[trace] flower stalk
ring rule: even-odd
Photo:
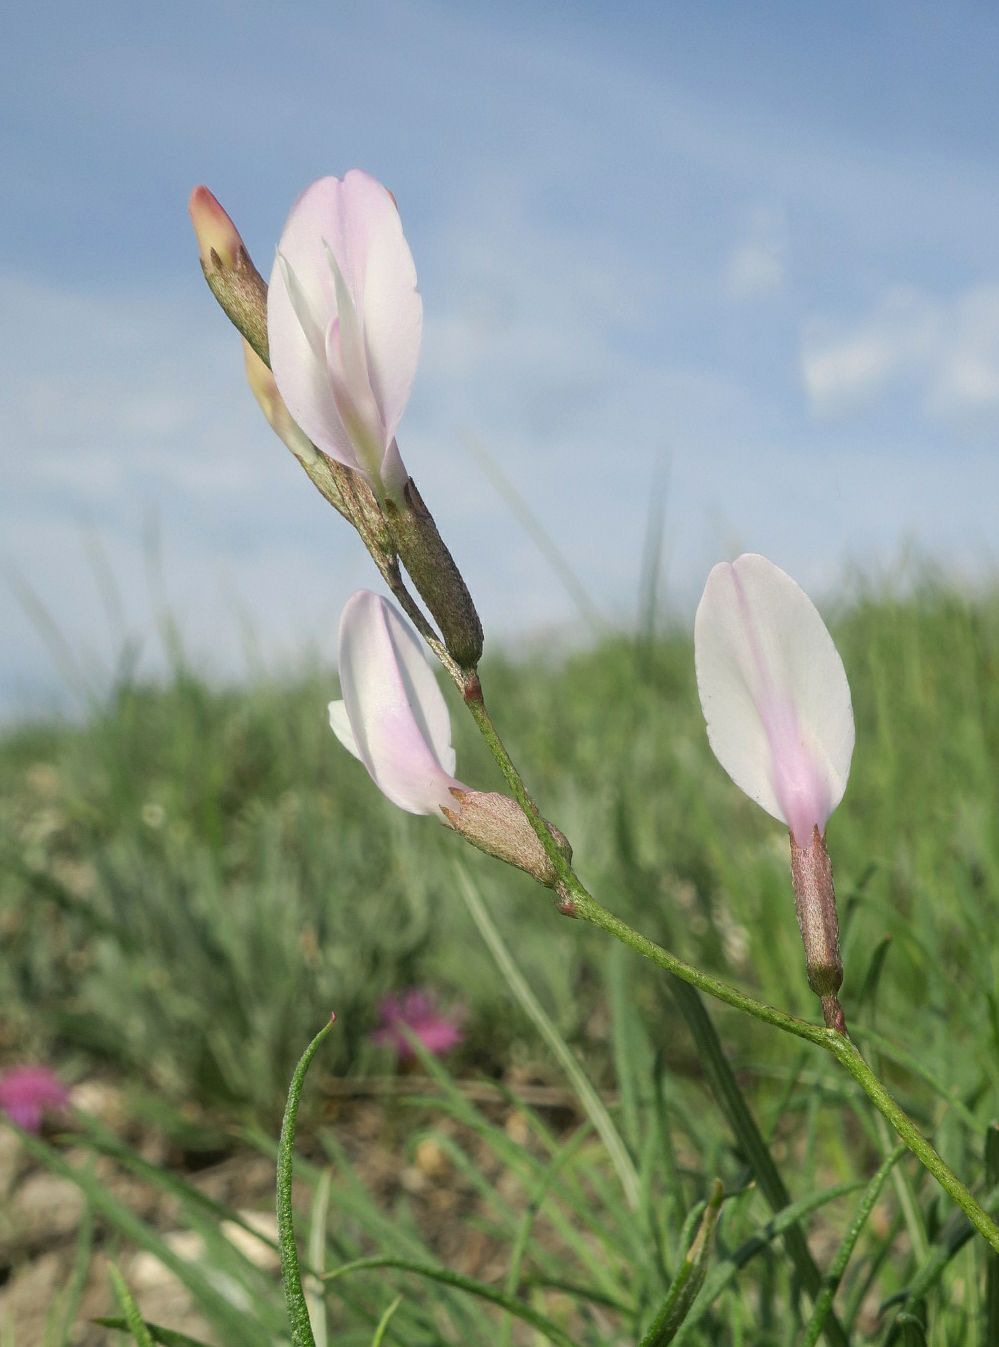
[[[967,1217],[993,1250],[999,1254],[999,1227],[876,1076],[854,1043],[837,1027],[823,1027],[801,1019],[748,994],[721,979],[692,966],[642,934],[602,905],[582,884],[568,860],[557,849],[549,835],[541,836],[542,817],[501,739],[486,708],[481,692],[465,701],[507,781],[558,870],[557,890],[572,914],[613,936],[643,957],[693,987],[777,1029],[804,1040],[830,1053],[855,1081],[909,1149]]]
[[[839,944],[839,928],[831,861],[823,838],[816,825],[808,846],[802,846],[790,832],[791,871],[797,918],[806,956],[806,972],[810,988],[820,1000],[826,1026],[843,1034],[847,1033],[845,1017],[837,996],[843,980],[843,968]]]

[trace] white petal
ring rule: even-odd
[[[329,725],[342,745],[356,758],[360,760],[361,756],[347,712],[345,702],[341,701],[331,701],[328,705]]]
[[[337,408],[328,368],[325,349],[325,323],[319,342],[319,352],[314,349],[315,325],[319,318],[314,300],[307,300],[301,267],[295,268],[284,253],[284,239],[271,276],[268,294],[267,316],[271,366],[278,389],[293,420],[314,444],[336,460],[355,469],[362,466]],[[324,260],[324,272],[329,272]]]
[[[396,210],[393,206],[371,238],[364,281],[363,326],[371,385],[380,408],[388,441],[395,435],[409,398],[419,358],[422,336],[422,300],[418,291],[415,265]]]
[[[279,244],[279,259],[272,274],[268,308],[268,328],[273,372],[292,417],[317,446],[351,467],[366,469],[377,479],[378,466],[391,443],[408,399],[418,360],[422,327],[422,302],[416,288],[415,267],[393,199],[381,183],[355,169],[341,181],[330,176],[311,185],[293,207]],[[331,381],[322,346],[337,320],[341,344],[333,364],[340,382]]]
[[[772,815],[789,825],[801,845],[807,844],[814,825],[823,831],[828,817],[841,800],[847,784],[855,737],[850,692],[842,662],[822,619],[808,597],[786,573],[761,556],[746,553],[734,563],[717,565],[709,576],[695,619],[695,656],[698,687],[712,749],[735,783]]]
[[[450,741],[450,723],[445,700],[414,633],[386,601],[367,591],[359,591],[347,603],[340,623],[339,658],[341,689],[358,755],[383,793],[396,804],[412,813],[437,813],[441,807],[453,804],[450,788],[459,785],[452,776],[456,759]]]

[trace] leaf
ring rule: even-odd
[[[999,1256],[990,1250],[986,1256],[986,1299],[985,1314],[986,1322],[985,1343],[999,1343]],[[985,1147],[985,1158],[986,1180],[990,1190],[999,1184],[999,1124],[993,1123],[987,1128]]]
[[[817,1193],[812,1193],[775,1214],[761,1229],[714,1269],[706,1279],[699,1301],[680,1326],[676,1336],[676,1342],[686,1342],[691,1332],[717,1298],[734,1280],[740,1270],[788,1228],[821,1207],[864,1186],[863,1182],[852,1181],[839,1184]]]
[[[381,1347],[390,1322],[402,1302],[403,1297],[399,1294],[387,1307],[380,1319],[371,1342],[371,1347]]]
[[[161,1347],[209,1347],[203,1341],[192,1338],[187,1335],[147,1321],[145,1327],[153,1342]],[[127,1331],[129,1326],[126,1319],[114,1317],[99,1317],[94,1319],[93,1323],[121,1331]]]
[[[706,1277],[714,1230],[720,1211],[724,1190],[720,1180],[715,1180],[696,1234],[668,1290],[664,1301],[649,1328],[641,1340],[640,1347],[664,1347],[673,1340],[680,1326],[690,1311]]]
[[[67,1179],[81,1189],[95,1211],[100,1213],[128,1240],[151,1253],[185,1285],[198,1305],[232,1341],[246,1342],[247,1347],[272,1347],[272,1339],[261,1325],[249,1320],[218,1292],[197,1266],[177,1255],[164,1240],[115,1197],[89,1170],[80,1170],[71,1165],[52,1147],[32,1134],[18,1131],[21,1143],[33,1157],[53,1172]],[[0,1113],[0,1124],[7,1125],[4,1118]]]
[[[743,1151],[764,1196],[775,1216],[792,1209],[790,1195],[729,1063],[714,1025],[697,990],[674,977],[670,983],[671,992],[685,1018],[713,1094]],[[821,1291],[822,1279],[803,1232],[795,1220],[781,1225],[785,1248],[805,1289],[814,1300]],[[849,1347],[846,1335],[835,1315],[831,1313],[826,1319],[825,1334],[831,1347]]]
[[[896,1319],[885,1347],[928,1347],[928,1343],[924,1325],[920,1319],[914,1314],[906,1312],[899,1315]]]
[[[858,1239],[894,1166],[907,1149],[901,1142],[889,1155],[872,1178],[864,1192],[854,1218],[843,1239],[826,1276],[822,1291],[815,1303],[812,1314],[800,1347],[815,1347],[833,1303],[834,1298]]]
[[[307,1071],[317,1051],[335,1021],[332,1016],[306,1048],[294,1072],[289,1090],[280,1136],[277,1165],[277,1208],[282,1280],[290,1324],[293,1347],[316,1347],[303,1285],[295,1235],[292,1193],[295,1131],[299,1104]]]
[[[640,1197],[639,1179],[626,1146],[609,1114],[569,1046],[562,1037],[525,980],[490,917],[465,867],[456,862],[462,895],[472,917],[516,1000],[541,1033],[570,1080],[591,1123],[603,1142],[620,1181],[628,1206],[633,1210],[638,1209]]]
[[[154,1347],[154,1343],[140,1311],[121,1273],[114,1263],[108,1263],[108,1274],[116,1297],[123,1311],[127,1328],[138,1347]]]
[[[572,1340],[558,1326],[534,1309],[496,1290],[487,1284],[443,1268],[418,1263],[404,1259],[373,1257],[355,1260],[325,1274],[324,1279],[328,1282],[359,1271],[389,1268],[410,1272],[441,1284],[459,1289],[496,1305],[536,1328],[558,1347],[574,1347]]]

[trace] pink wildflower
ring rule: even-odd
[[[45,1066],[24,1065],[10,1069],[0,1077],[0,1109],[18,1126],[27,1131],[36,1132],[40,1131],[43,1115],[47,1110],[65,1108],[69,1098],[68,1090],[52,1070]]]
[[[443,1055],[462,1041],[463,1033],[460,1025],[461,1013],[456,1011],[441,1012],[432,993],[415,987],[400,994],[391,994],[382,999],[379,1009],[381,1025],[371,1036],[373,1041],[381,1045],[393,1047],[401,1059],[412,1059],[416,1054],[403,1029],[407,1030],[417,1038],[428,1051],[436,1055]]]

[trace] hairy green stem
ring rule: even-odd
[[[810,1024],[753,998],[724,982],[692,967],[639,933],[604,908],[577,881],[569,886],[576,914],[611,934],[654,963],[711,995],[763,1021],[824,1048],[843,1066],[910,1150],[963,1212],[995,1251],[999,1253],[999,1228],[888,1091],[866,1062],[853,1042],[836,1030]]]
[[[314,1056],[336,1018],[332,1017],[317,1034],[304,1052],[293,1074],[280,1135],[277,1168],[277,1213],[282,1281],[291,1331],[291,1347],[316,1347],[303,1285],[294,1227],[292,1191],[294,1146],[298,1109],[306,1074]]]
[[[477,678],[463,688],[466,703],[513,794],[537,834],[559,877],[558,889],[562,911],[590,922],[682,981],[755,1018],[825,1049],[843,1066],[914,1155],[964,1213],[995,1252],[999,1253],[999,1227],[954,1173],[873,1072],[853,1042],[837,1030],[814,1025],[754,997],[724,981],[689,964],[634,929],[599,903],[586,889],[558,847],[492,721]]]

